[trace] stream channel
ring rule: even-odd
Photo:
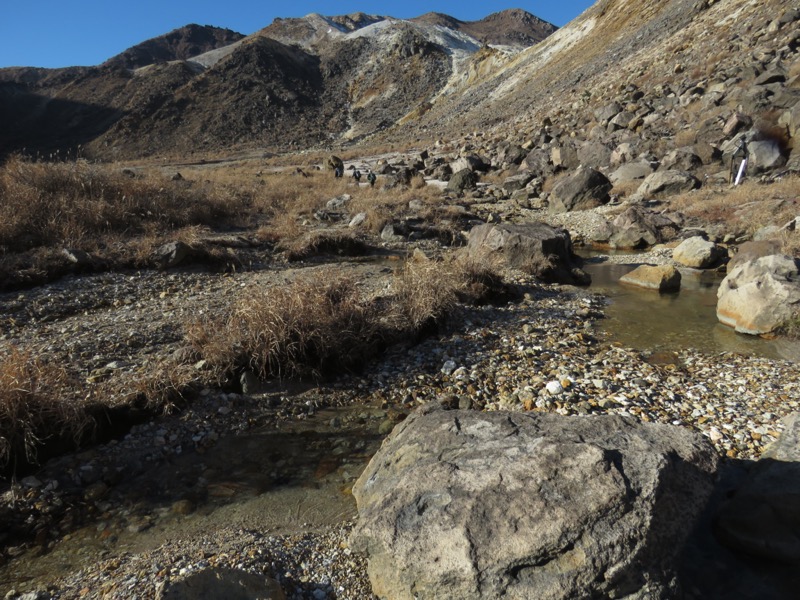
[[[604,318],[596,325],[610,340],[639,350],[653,352],[676,352],[688,349],[710,354],[726,352],[800,362],[800,343],[780,338],[770,339],[742,334],[719,322],[716,316],[717,292],[723,276],[712,271],[682,270],[681,290],[676,293],[660,293],[618,283],[620,278],[636,268],[638,264],[620,264],[604,261],[602,255],[594,256],[584,256],[584,270],[592,276],[590,290],[605,295],[608,299]]]
[[[319,530],[356,517],[355,504],[350,489],[384,438],[378,430],[387,413],[376,407],[359,407],[323,410],[310,419],[285,424],[279,428],[257,428],[242,435],[223,437],[203,454],[191,451],[116,487],[107,513],[96,521],[67,535],[47,553],[35,548],[0,569],[0,592],[34,590],[93,561],[151,550],[168,541],[204,534],[217,528],[233,526],[279,534]],[[605,317],[595,325],[611,341],[649,353],[674,352],[689,348],[707,353],[729,352],[800,361],[800,344],[739,334],[718,322],[715,314],[717,289],[722,276],[709,272],[684,271],[679,293],[663,294],[619,284],[619,279],[637,265],[611,263],[600,256],[585,256],[584,270],[593,277],[590,290],[608,297]]]

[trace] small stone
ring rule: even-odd
[[[552,395],[558,395],[563,393],[564,389],[562,385],[559,381],[549,381],[546,385],[547,392]]]

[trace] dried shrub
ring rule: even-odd
[[[0,359],[0,464],[8,465],[9,461],[35,463],[38,450],[46,443],[76,443],[91,429],[92,423],[81,406],[74,400],[76,384],[64,369],[35,358],[28,353],[13,349]]]
[[[127,393],[122,396],[123,402],[152,414],[160,413],[165,414],[170,414],[186,403],[190,394],[200,379],[198,372],[193,366],[184,364],[172,359],[166,359],[148,371],[144,377],[134,381]]]
[[[297,239],[291,240],[277,246],[278,250],[285,252],[287,260],[292,261],[305,260],[313,256],[324,254],[332,254],[342,256],[360,256],[366,252],[366,244],[356,235],[350,231],[328,230],[320,230],[311,232]]]
[[[357,370],[388,345],[403,340],[413,341],[438,328],[457,305],[459,298],[479,298],[476,284],[493,285],[497,282],[479,266],[455,261],[434,261],[422,258],[409,260],[397,276],[388,295],[368,298],[354,281],[343,278],[328,282],[299,280],[290,285],[251,292],[237,302],[229,315],[218,318],[194,320],[186,324],[186,340],[195,357],[204,361],[208,378],[218,383],[226,382],[243,369],[250,369],[260,378],[314,378],[346,370]]]
[[[460,302],[467,304],[496,304],[505,303],[518,295],[504,280],[501,274],[501,259],[496,256],[485,256],[478,258],[459,251],[452,260],[456,287],[456,293]]]
[[[356,368],[374,354],[380,341],[379,330],[375,327],[378,320],[372,304],[363,300],[355,283],[345,278],[331,283],[300,280],[289,286],[263,290],[241,300],[224,321],[202,321],[189,324],[187,338],[193,350],[207,362],[217,380],[224,380],[232,373],[244,368],[252,369],[262,380],[271,377],[316,377],[341,369]]]
[[[610,193],[610,194],[619,196],[621,198],[626,198],[633,195],[639,188],[642,184],[643,180],[639,179],[640,180],[634,180],[622,181],[615,183]]]
[[[395,296],[402,319],[409,324],[411,331],[415,332],[432,328],[442,321],[457,303],[456,282],[453,270],[446,268],[447,264],[425,259],[407,261],[395,284]]]

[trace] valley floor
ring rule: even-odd
[[[794,363],[728,354],[704,355],[691,351],[650,355],[607,342],[595,328],[603,313],[604,299],[588,290],[564,286],[544,286],[518,275],[516,283],[524,293],[523,300],[500,307],[460,307],[442,333],[417,345],[392,348],[358,375],[343,374],[332,381],[306,386],[272,382],[253,394],[207,389],[185,410],[133,428],[124,438],[50,461],[34,476],[6,483],[2,498],[3,521],[27,525],[28,541],[4,538],[6,562],[0,570],[0,589],[11,596],[40,591],[26,598],[151,598],[186,585],[203,570],[246,572],[275,579],[289,598],[369,598],[365,562],[347,549],[347,535],[356,510],[349,490],[384,435],[413,408],[433,401],[448,409],[549,411],[569,415],[618,414],[695,429],[706,435],[721,455],[744,465],[780,434],[782,417],[800,408],[800,377]],[[258,286],[280,284],[294,275],[281,270],[221,275],[189,272],[112,274],[70,278],[33,290],[2,295],[3,313],[14,319],[5,341],[32,344],[38,352],[63,348],[65,361],[76,361],[90,377],[118,377],[148,368],[156,358],[178,350],[180,315],[213,311]],[[369,286],[387,285],[392,265],[364,262],[311,266],[298,270],[321,278],[345,270]]]

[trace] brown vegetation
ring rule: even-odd
[[[62,442],[76,443],[91,428],[91,421],[82,407],[75,402],[70,391],[75,387],[75,383],[65,370],[16,349],[11,349],[10,353],[0,358],[0,465],[5,466],[11,461],[15,464],[36,461],[38,449],[45,443]]]
[[[412,339],[432,330],[445,321],[459,301],[478,301],[502,284],[497,275],[468,261],[455,259],[441,261],[410,260],[394,280],[389,295],[375,296],[364,292],[357,283],[346,277],[324,282],[301,279],[289,286],[264,289],[241,298],[226,316],[196,320],[187,324],[187,341],[217,383],[227,381],[241,370],[252,370],[260,379],[318,377],[344,370],[357,370],[384,348],[397,341]]]
[[[783,226],[796,217],[800,208],[800,197],[797,192],[800,182],[796,176],[790,176],[767,186],[753,180],[748,180],[739,186],[722,188],[705,187],[690,193],[674,197],[670,201],[670,207],[681,212],[701,223],[717,223],[722,225],[729,231],[740,231],[747,234],[752,234],[767,226]]]
[[[38,247],[65,245],[91,251],[103,246],[109,235],[123,233],[127,236],[161,234],[191,225],[212,225],[236,216],[243,200],[208,186],[193,185],[189,182],[137,177],[119,170],[82,161],[59,163],[32,162],[19,158],[11,158],[0,169],[0,248],[5,253],[22,251]]]

